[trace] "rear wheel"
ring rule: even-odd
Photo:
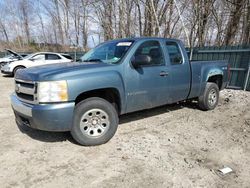
[[[118,123],[118,115],[116,110],[112,104],[105,100],[97,97],[93,97],[85,100],[77,104],[75,108],[74,115],[73,125],[71,131],[73,137],[79,144],[87,146],[91,146],[103,144],[109,141],[114,135],[117,129]]]
[[[199,106],[202,110],[212,110],[217,106],[219,98],[219,89],[217,84],[208,82],[206,85],[205,91],[204,91],[203,95],[198,98],[198,102]]]

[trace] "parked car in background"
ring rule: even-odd
[[[37,52],[39,53],[34,53],[27,56],[20,60],[10,62],[6,64],[1,68],[1,72],[4,74],[15,75],[15,73],[18,71],[16,70],[27,68],[36,66],[52,64],[57,63],[65,63],[72,62],[72,58],[67,54],[54,53],[50,52]]]
[[[228,82],[229,70],[227,61],[189,61],[186,51],[182,42],[176,39],[156,38],[133,38],[131,39],[122,39],[106,42],[98,46],[87,53],[82,57],[82,63],[58,64],[36,67],[18,71],[15,77],[15,91],[11,96],[11,102],[16,118],[18,124],[29,126],[35,129],[50,131],[70,131],[74,139],[79,143],[83,145],[96,145],[105,143],[112,138],[117,129],[119,121],[119,115],[136,111],[152,108],[163,105],[185,100],[196,100],[199,106],[203,110],[212,110],[217,106],[219,98],[219,91],[225,88]]]
[[[8,52],[8,55],[4,56],[5,57],[0,58],[0,68],[2,67],[7,63],[14,61],[21,60],[26,56],[28,55],[26,54],[19,54],[9,49],[6,49],[4,50]]]

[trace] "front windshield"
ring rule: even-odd
[[[133,42],[134,41],[114,41],[110,42],[104,43],[91,50],[81,57],[81,62],[86,62],[97,61],[106,63],[115,64],[119,62],[124,56],[128,50],[131,46]]]
[[[33,53],[31,54],[30,54],[24,57],[23,59],[29,59],[35,54]]]

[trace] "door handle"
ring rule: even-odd
[[[160,76],[164,77],[168,76],[168,72],[162,71],[160,72]]]

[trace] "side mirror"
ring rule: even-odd
[[[132,64],[134,68],[139,68],[141,66],[150,64],[151,61],[151,57],[147,55],[136,55],[138,56],[134,56],[131,61]]]

